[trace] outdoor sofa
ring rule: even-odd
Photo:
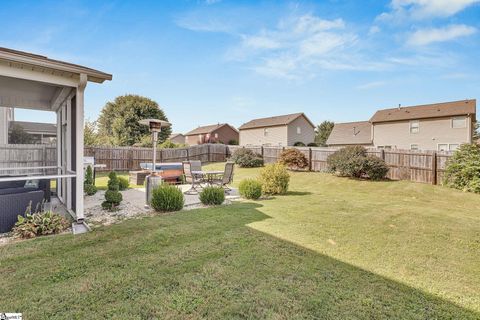
[[[18,181],[8,181],[0,182],[0,233],[9,232],[18,220],[18,215],[24,216],[27,208],[31,202],[32,212],[38,211],[43,202],[50,202],[50,180],[41,179],[40,180]],[[0,176],[1,178],[14,177],[12,176]]]

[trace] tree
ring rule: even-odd
[[[168,121],[166,115],[156,102],[148,98],[137,95],[125,95],[117,97],[113,102],[108,102],[102,110],[98,122],[98,131],[100,136],[109,137],[111,144],[119,146],[131,146],[142,141],[146,135],[150,135],[149,128],[138,123],[141,119],[153,118]],[[159,143],[163,142],[168,138],[171,133],[171,128],[163,128],[159,136]]]
[[[473,141],[480,141],[480,122],[476,121],[474,125],[473,132]]]
[[[12,144],[32,144],[34,141],[33,137],[25,131],[21,125],[17,124],[13,124],[11,128],[11,130],[9,134],[9,143]]]
[[[319,125],[318,125],[316,129],[315,144],[316,142],[318,146],[326,146],[326,142],[334,126],[334,123],[330,121],[324,121]]]

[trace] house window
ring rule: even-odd
[[[448,151],[448,144],[438,144],[438,148],[437,146],[438,151]]]
[[[411,145],[410,149],[413,150],[419,150],[419,145],[417,144],[411,144]]]
[[[377,146],[378,149],[383,149],[388,150],[392,149],[392,147],[388,145],[384,146]]]
[[[458,149],[459,145],[460,144],[449,144],[449,151],[454,151]]]
[[[452,128],[466,128],[466,117],[453,117],[452,120]]]
[[[301,133],[301,127],[297,127],[296,130],[297,134],[300,135]]]
[[[410,122],[410,133],[414,134],[419,132],[419,121],[417,120],[415,120]]]
[[[268,129],[266,128],[264,128],[264,136],[268,136]]]

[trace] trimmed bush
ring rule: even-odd
[[[225,198],[225,192],[223,188],[221,187],[211,186],[210,186],[203,188],[203,189],[200,193],[199,197],[202,204],[207,205],[220,205],[224,202]]]
[[[313,142],[309,143],[306,145],[309,147],[318,147],[317,143]]]
[[[288,191],[290,176],[285,166],[279,163],[269,164],[263,168],[260,172],[260,177],[259,179],[262,184],[262,192],[269,195],[284,194]]]
[[[108,189],[105,193],[105,199],[106,199],[102,204],[102,208],[103,208],[107,210],[115,210],[116,207],[120,204],[123,199],[122,195],[119,191],[120,187],[118,178],[115,172],[110,172],[109,175],[109,180],[107,184],[108,188]]]
[[[306,145],[302,142],[298,141],[294,143],[293,146],[301,147],[305,147]]]
[[[151,202],[150,204],[152,208],[157,211],[162,212],[167,212],[178,211],[182,209],[184,205],[184,196],[181,190],[175,186],[165,183],[164,183],[159,186],[153,189]]]
[[[118,177],[119,185],[119,190],[122,191],[127,190],[129,187],[129,182],[128,178],[122,177]]]
[[[233,139],[232,139],[228,141],[228,145],[238,145],[239,143],[237,140]]]
[[[357,178],[367,177],[373,180],[380,180],[385,178],[389,169],[383,160],[374,156],[368,156],[365,148],[361,146],[347,146],[335,152],[327,158],[327,164],[329,171],[330,171],[339,175],[348,177]]]
[[[69,221],[60,215],[55,213],[51,211],[46,211],[34,214],[30,213],[26,213],[25,217],[18,215],[18,220],[15,225],[13,229],[13,235],[23,238],[31,238],[39,236],[46,235],[57,234],[67,229],[70,225]]]
[[[469,192],[480,193],[480,146],[475,144],[462,144],[455,152],[451,158],[447,162],[443,184],[449,187]]]
[[[263,166],[263,160],[261,155],[256,153],[249,149],[244,148],[240,148],[235,151],[231,156],[231,160],[241,167],[244,168],[260,167]]]
[[[369,155],[365,157],[364,162],[364,170],[366,175],[372,180],[381,180],[385,179],[389,169],[385,162],[381,159],[377,157],[372,155]]]
[[[84,187],[84,193],[88,195],[88,196],[92,196],[92,195],[96,194],[97,190],[97,187],[93,185],[89,184],[85,184]]]
[[[247,199],[251,199],[255,200],[260,198],[262,194],[262,185],[258,180],[252,179],[245,179],[240,182],[239,187],[239,192],[241,196]]]
[[[282,152],[280,156],[279,162],[286,166],[288,169],[293,170],[298,170],[308,168],[309,164],[307,159],[305,155],[299,150],[294,148],[290,149],[287,149]]]

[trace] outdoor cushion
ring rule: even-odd
[[[15,188],[10,188],[0,189],[0,195],[5,195],[12,194],[23,193],[28,192],[33,190],[29,190],[22,187],[17,187]]]
[[[3,181],[5,182],[0,182],[0,189],[11,188],[22,187],[25,185],[25,181]],[[2,176],[0,176],[0,178],[17,177],[19,176],[4,175]]]

